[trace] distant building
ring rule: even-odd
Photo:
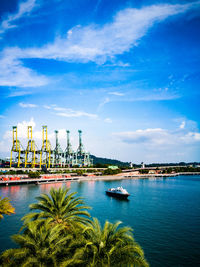
[[[141,168],[143,168],[144,170],[145,166],[144,162],[141,162]]]
[[[156,174],[156,171],[154,170],[149,170],[149,174]]]
[[[109,165],[111,166],[108,166],[108,169],[114,170],[118,169],[118,166],[113,165]]]

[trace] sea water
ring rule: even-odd
[[[0,196],[7,197],[11,199],[16,212],[14,215],[4,217],[0,222],[0,251],[16,246],[9,237],[18,232],[22,224],[21,219],[29,210],[29,204],[36,202],[35,197],[43,193],[48,193],[52,186],[58,188],[62,186],[70,187],[71,192],[77,191],[77,196],[83,197],[86,204],[92,207],[90,213],[92,217],[97,217],[103,225],[106,220],[112,222],[121,221],[123,226],[129,226],[133,228],[135,240],[142,246],[146,257],[151,266],[168,266],[172,267],[185,266],[200,266],[200,258],[199,254],[200,244],[200,176],[180,176],[176,177],[151,179],[132,179],[126,180],[71,182],[36,185],[21,185],[0,187]],[[114,198],[106,195],[104,191],[111,187],[117,187],[122,185],[130,194],[128,200]]]

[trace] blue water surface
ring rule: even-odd
[[[7,197],[11,199],[16,212],[13,216],[5,216],[0,223],[0,251],[10,248],[15,246],[9,236],[18,233],[22,223],[20,219],[29,211],[28,205],[37,201],[34,198],[42,193],[48,193],[51,187],[57,187],[66,186],[71,188],[71,191],[76,191],[78,196],[84,197],[86,204],[92,207],[91,215],[98,218],[102,224],[107,220],[111,222],[122,221],[123,225],[131,226],[134,230],[134,236],[136,240],[144,249],[145,255],[151,266],[168,266],[172,267],[193,266],[200,266],[200,255],[199,251],[200,247],[200,176],[180,176],[171,178],[128,180],[110,181],[67,182],[58,184],[29,185],[5,186],[0,188],[0,196]],[[111,187],[116,187],[121,186],[127,189],[130,194],[129,200],[121,200],[106,195],[105,190]]]

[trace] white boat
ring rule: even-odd
[[[127,191],[127,190],[122,187],[119,187],[115,188],[111,188],[106,191],[107,196],[108,195],[117,197],[122,198],[126,198],[130,195]]]

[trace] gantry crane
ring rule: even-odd
[[[36,146],[35,142],[32,138],[32,126],[28,126],[28,141],[27,146],[25,152],[25,168],[30,165],[31,165],[32,168],[34,168],[36,163],[36,154],[39,153]]]
[[[80,166],[90,166],[91,164],[90,158],[90,154],[84,150],[84,147],[82,141],[82,131],[80,130],[78,130],[79,136],[79,144],[76,154],[76,164]]]
[[[46,167],[50,168],[51,164],[51,145],[49,140],[48,139],[47,126],[45,125],[46,126],[42,126],[42,147],[40,153],[40,169],[42,165],[46,165]]]
[[[53,164],[54,166],[58,165],[62,166],[63,162],[63,155],[64,157],[63,153],[64,154],[62,149],[58,141],[58,132],[59,131],[55,130],[56,141],[56,145],[54,150],[53,153]]]
[[[67,136],[67,146],[65,152],[65,160],[66,164],[68,167],[76,165],[76,153],[73,151],[72,146],[70,140],[70,131],[68,130],[66,130]]]
[[[66,129],[67,137],[67,146],[64,153],[58,141],[58,130],[55,131],[56,139],[56,145],[54,150],[51,150],[51,145],[48,139],[47,125],[42,126],[42,146],[41,150],[38,150],[35,142],[32,137],[32,126],[28,126],[28,141],[27,146],[25,151],[18,139],[17,130],[17,126],[13,126],[13,139],[11,153],[10,163],[10,167],[12,167],[12,153],[14,152],[18,154],[16,155],[17,161],[17,167],[20,167],[21,164],[24,163],[25,167],[35,167],[37,159],[39,154],[39,161],[40,159],[39,165],[40,167],[45,166],[49,168],[54,165],[54,166],[59,165],[67,165],[67,167],[77,166],[88,166],[92,165],[92,161],[89,153],[85,151],[82,141],[82,131],[78,129],[79,139],[79,144],[78,148],[75,153],[72,147],[70,140],[70,131]],[[51,163],[53,159],[53,164]]]
[[[11,152],[10,163],[10,167],[12,167],[12,152],[16,152],[17,154],[16,159],[17,157],[17,167],[20,167],[21,163],[21,156],[24,152],[24,150],[19,140],[18,141],[17,130],[17,126],[13,126],[13,139]]]

